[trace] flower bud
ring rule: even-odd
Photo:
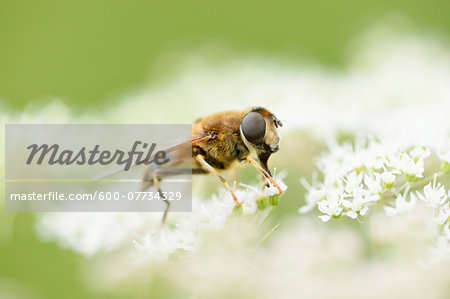
[[[233,213],[237,215],[241,215],[243,213],[243,209],[242,204],[239,205],[234,207],[233,209]]]
[[[277,206],[279,201],[279,194],[273,194],[275,195],[269,196],[269,203],[273,206]]]
[[[263,197],[263,198],[256,200],[256,204],[257,204],[259,210],[264,210],[268,205],[268,199],[267,197]]]
[[[405,178],[407,182],[415,182],[419,180],[420,178],[413,174],[409,174],[405,173]]]
[[[389,172],[383,172],[380,177],[382,181],[383,186],[387,189],[393,188],[396,177],[391,173]]]

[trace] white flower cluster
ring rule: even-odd
[[[36,226],[36,230],[38,234],[43,241],[56,241],[63,248],[68,248],[89,257],[100,251],[109,251],[117,248],[133,234],[147,225],[157,223],[157,216],[161,216],[160,214],[156,215],[152,213],[120,213],[114,212],[108,213],[90,212],[88,213],[44,213],[39,216]]]
[[[360,219],[366,215],[371,206],[378,205],[384,205],[385,213],[390,216],[411,212],[419,199],[430,207],[433,225],[432,234],[439,238],[440,246],[445,242],[450,247],[449,220],[450,214],[448,198],[450,194],[446,191],[444,186],[436,182],[438,176],[449,174],[449,159],[450,151],[443,154],[439,147],[434,148],[427,144],[400,138],[396,135],[395,138],[356,138],[355,143],[332,144],[329,151],[320,157],[317,164],[323,176],[323,182],[315,181],[312,185],[308,184],[305,179],[300,180],[308,190],[306,198],[306,205],[299,209],[300,214],[307,212],[316,207],[323,214],[319,216],[322,221],[326,222],[333,218],[338,218],[344,215],[354,219]],[[442,169],[438,170],[433,169],[433,160],[440,159]],[[424,178],[425,171],[431,175]],[[419,188],[425,184],[423,191]]]
[[[264,211],[268,207],[277,206],[279,197],[278,190],[271,184],[261,192],[259,187],[254,186],[242,185],[245,188],[235,191],[238,200],[242,203],[240,207],[235,207],[234,203],[229,194],[228,190],[222,189],[218,195],[214,195],[211,200],[204,200],[196,198],[193,199],[193,212],[184,214],[176,213],[169,216],[168,225],[166,225],[154,228],[143,236],[133,241],[138,252],[138,262],[149,261],[163,261],[168,259],[170,255],[179,251],[192,251],[195,249],[197,234],[203,231],[222,229],[229,218],[234,214],[253,215],[264,218],[268,215]],[[284,191],[288,188],[278,176],[276,181]]]
[[[138,236],[138,240],[132,240],[138,252],[136,262],[141,263],[149,260],[154,261],[166,261],[170,254],[171,254],[178,250],[191,251],[194,249],[196,233],[196,228],[187,216],[186,218],[179,218],[174,227],[164,226],[156,227],[150,232],[146,233],[144,237]]]
[[[72,249],[86,256],[91,256],[102,251],[110,251],[133,243],[135,250],[133,254],[137,263],[148,262],[158,262],[167,260],[173,254],[179,252],[189,252],[194,250],[198,235],[201,231],[222,229],[229,218],[235,215],[253,215],[263,217],[267,216],[268,208],[277,205],[279,196],[272,185],[263,189],[259,186],[251,186],[243,185],[244,188],[235,191],[237,197],[242,203],[240,208],[235,208],[234,203],[228,191],[224,189],[208,200],[193,197],[193,213],[169,213],[166,225],[161,223],[162,213],[54,213],[44,214],[39,218],[36,228],[42,239],[46,241],[56,240],[62,247]],[[287,187],[279,177],[275,180],[285,191]]]

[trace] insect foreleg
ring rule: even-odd
[[[215,170],[212,166],[207,163],[202,155],[197,155],[196,158],[197,161],[201,164],[203,168],[209,172],[210,172],[217,176],[225,186],[226,186],[230,193],[235,203],[235,206],[237,206],[241,205],[241,202],[239,202],[231,187],[229,185],[225,178]]]
[[[283,190],[281,188],[275,181],[270,174],[259,165],[252,157],[248,156],[247,159],[250,162],[264,175],[267,180],[269,180],[278,190],[280,195],[281,194],[283,193]]]

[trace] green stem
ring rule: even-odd
[[[253,251],[253,252],[257,252],[256,251],[267,238],[279,227],[281,223],[279,223],[277,224],[263,236],[263,237],[257,244]]]

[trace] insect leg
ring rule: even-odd
[[[281,194],[283,193],[283,190],[281,188],[275,181],[270,174],[259,165],[252,157],[248,156],[247,159],[250,162],[263,174],[266,179],[268,179],[278,190],[280,195]]]
[[[143,183],[141,187],[141,191],[144,191],[150,188],[154,183],[154,174],[155,170],[150,166],[145,170],[143,177],[142,176],[142,181]]]
[[[238,200],[236,196],[231,188],[225,178],[216,171],[212,166],[207,163],[202,155],[198,155],[197,154],[196,159],[202,166],[206,170],[212,173],[218,177],[225,186],[226,186],[230,193],[235,203],[235,206],[239,206],[241,204]]]
[[[158,171],[156,170],[153,174],[153,182],[158,192],[160,197],[163,198],[164,201],[167,205],[162,218],[162,223],[164,224],[166,220],[170,206],[170,203],[163,194],[159,183],[160,181],[160,179],[158,175]]]
[[[165,210],[163,215],[162,222],[164,224],[166,220],[169,210],[170,206],[170,202],[164,197],[159,182],[165,177],[186,174],[203,174],[208,172],[206,170],[199,168],[201,169],[157,169],[153,171],[153,177],[152,179],[147,171],[143,179],[145,184],[142,190],[145,190],[154,184],[158,192],[160,197],[166,202],[167,206]]]

